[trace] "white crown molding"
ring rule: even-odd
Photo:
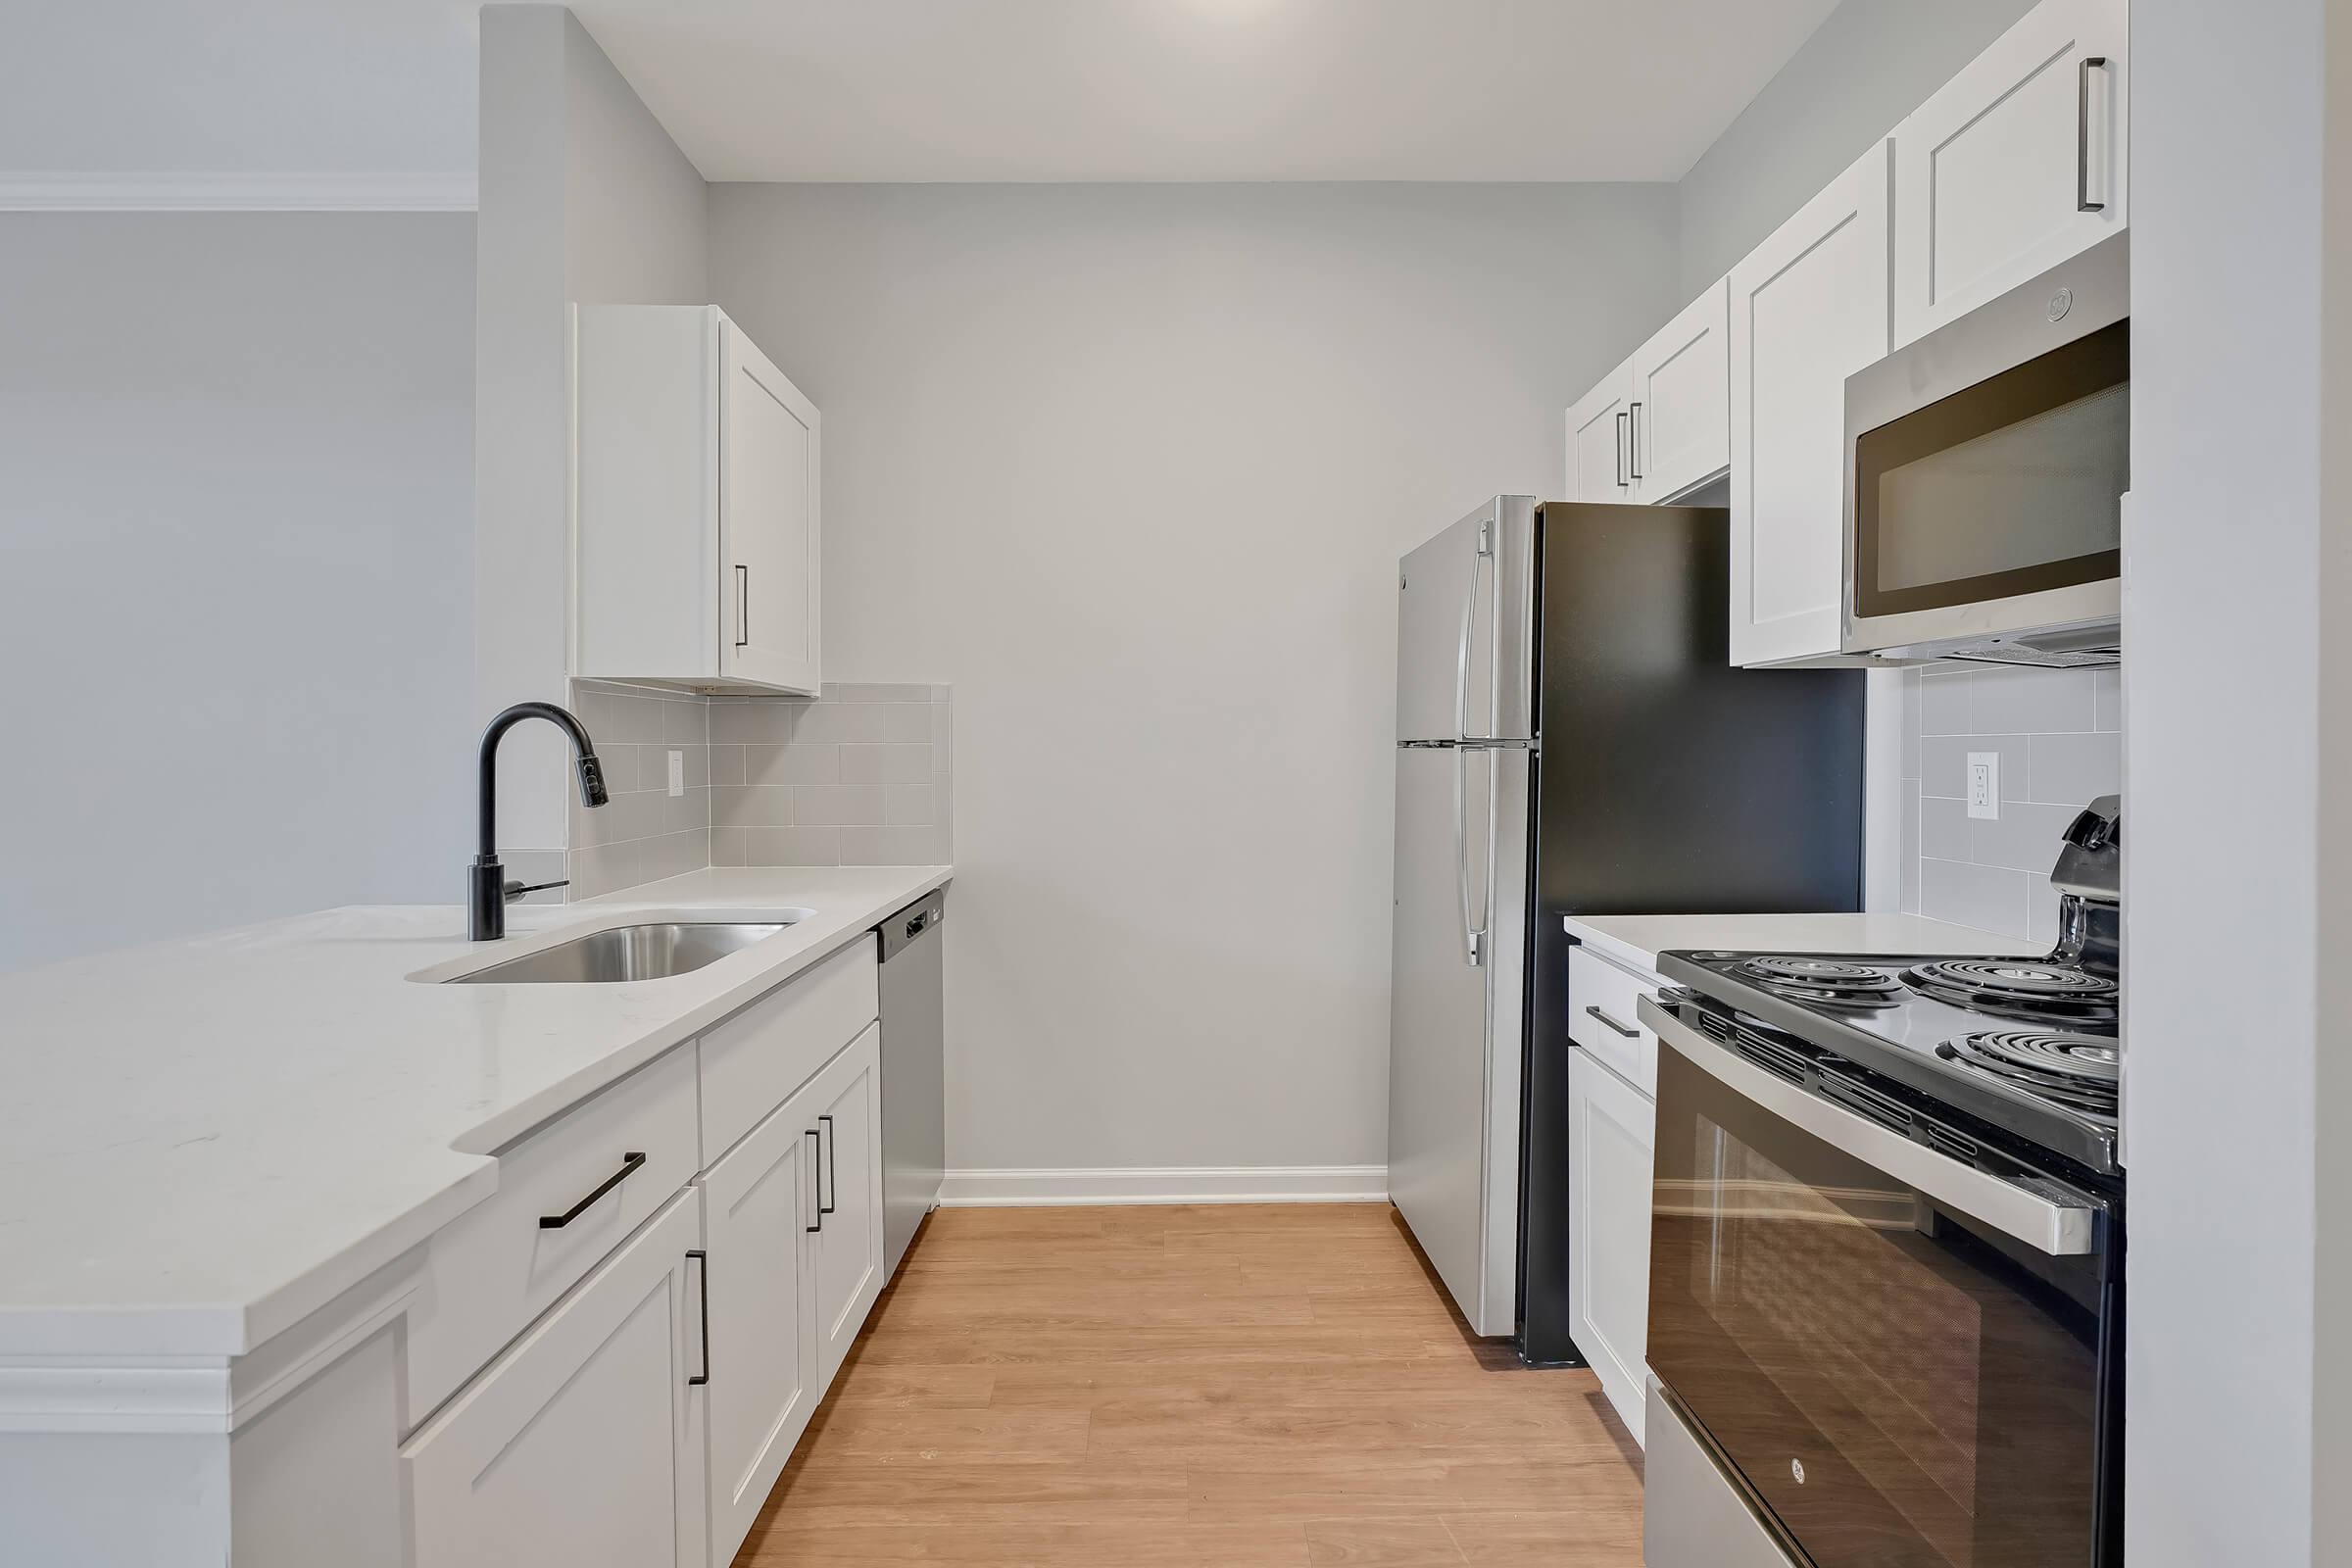
[[[1038,1206],[1151,1203],[1377,1202],[1388,1199],[1386,1165],[1357,1166],[1005,1169],[952,1169],[945,1173],[940,1201],[945,1206]]]
[[[472,173],[317,173],[148,172],[50,173],[0,172],[0,211],[28,212],[471,212],[477,206],[477,179]]]

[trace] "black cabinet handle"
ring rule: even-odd
[[[1590,1005],[1585,1008],[1587,1014],[1625,1038],[1640,1038],[1641,1032],[1638,1028],[1630,1027],[1619,1021],[1596,1005]]]
[[[1615,462],[1615,485],[1620,488],[1627,488],[1626,466],[1627,428],[1630,416],[1628,411],[1619,411],[1615,416],[1615,438],[1613,444],[1613,458]]]
[[[703,1369],[700,1374],[690,1376],[687,1380],[689,1386],[706,1386],[710,1380],[710,1347],[709,1313],[709,1300],[708,1254],[705,1250],[688,1250],[684,1256],[700,1262],[700,1312]]]
[[[1631,404],[1629,411],[1628,468],[1632,479],[1637,482],[1644,477],[1639,466],[1639,415],[1642,404],[1637,400]]]
[[[749,606],[748,583],[748,565],[739,564],[733,568],[738,575],[739,597],[739,616],[738,635],[733,645],[739,648],[748,646],[748,621]]]
[[[649,1157],[643,1152],[625,1152],[620,1169],[590,1192],[561,1215],[542,1215],[539,1220],[539,1228],[558,1229],[565,1227],[643,1165]]]
[[[818,1179],[819,1183],[817,1217],[815,1223],[805,1226],[805,1231],[808,1233],[817,1233],[822,1231],[822,1216],[826,1211],[821,1205],[821,1175]],[[804,1135],[810,1140],[818,1139],[819,1135],[816,1129],[808,1129]],[[811,1171],[815,1171],[815,1164],[812,1160]]]
[[[820,1215],[836,1213],[838,1198],[838,1183],[836,1159],[837,1139],[831,1115],[827,1114],[818,1118],[823,1127],[823,1137],[818,1141],[825,1155],[826,1173],[818,1192]],[[823,1195],[828,1186],[834,1195],[834,1202],[825,1202]]]

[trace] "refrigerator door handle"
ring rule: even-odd
[[[1466,748],[1458,744],[1467,733],[1472,643],[1479,581],[1486,562],[1486,537],[1482,528],[1479,549],[1475,552],[1462,611],[1457,648],[1457,675],[1455,693],[1453,781],[1453,833],[1457,893],[1466,963],[1476,968],[1482,960],[1479,940],[1472,923],[1469,874],[1468,826],[1466,816]]]

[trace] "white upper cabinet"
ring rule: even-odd
[[[820,415],[748,337],[715,307],[582,306],[576,311],[574,355],[575,676],[692,686],[814,694],[820,681]]]
[[[1904,345],[2127,226],[2128,184],[2128,9],[2126,0],[2043,0],[1896,128],[1895,145],[1893,344]]]
[[[1729,363],[1726,343],[1728,280],[1720,280],[1644,344],[1627,364],[1628,429],[1634,499],[1647,504],[1666,501],[1720,473],[1730,464]]]
[[[1631,414],[1627,366],[1620,366],[1567,413],[1567,465],[1565,498],[1580,502],[1632,502],[1635,498],[1630,473],[1629,451]]]
[[[1733,270],[1728,281],[1730,380],[1732,553],[1731,662],[1738,664],[1818,660],[1838,654],[1843,564],[1843,403],[1845,378],[1888,351],[1890,144],[1882,142],[1837,178]]]

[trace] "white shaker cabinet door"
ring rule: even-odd
[[[717,1568],[731,1562],[808,1422],[818,1397],[814,1306],[807,1245],[817,1217],[812,1182],[814,1138],[789,1103],[778,1107],[699,1180],[708,1241],[710,1347],[708,1414],[710,1562]]]
[[[1611,1403],[1639,1443],[1644,1435],[1646,1316],[1655,1104],[1582,1050],[1570,1051],[1571,1246],[1570,1284],[1573,1339],[1594,1369]]]
[[[703,1356],[698,1249],[700,1205],[691,1191],[672,1200],[419,1431],[405,1448],[417,1568],[509,1568],[519,1563],[563,1563],[567,1568],[706,1568],[706,1541],[700,1390],[691,1386]]]
[[[2128,9],[2126,0],[2043,0],[1896,128],[1894,344],[1898,348],[2069,258],[2128,225]]]
[[[1839,651],[1843,564],[1843,418],[1845,378],[1888,352],[1888,144],[1881,143],[1825,188],[1732,270],[1728,284],[1732,454],[1731,662],[1742,665],[1836,656]]]
[[[812,1187],[818,1200],[817,1230],[808,1236],[813,1284],[820,1391],[829,1387],[880,1292],[883,1281],[879,1023],[870,1026],[786,1105],[787,1112],[798,1106],[800,1124],[814,1127]]]
[[[1620,366],[1567,412],[1566,499],[1581,502],[1618,503],[1634,501],[1629,446],[1631,438],[1627,366]]]
[[[1657,333],[1629,361],[1629,448],[1636,500],[1652,504],[1666,501],[1724,470],[1730,463],[1728,322],[1728,280],[1719,280]]]
[[[774,689],[814,693],[819,689],[820,599],[819,413],[732,322],[721,320],[718,474],[721,556],[726,564],[722,666],[728,675]]]

